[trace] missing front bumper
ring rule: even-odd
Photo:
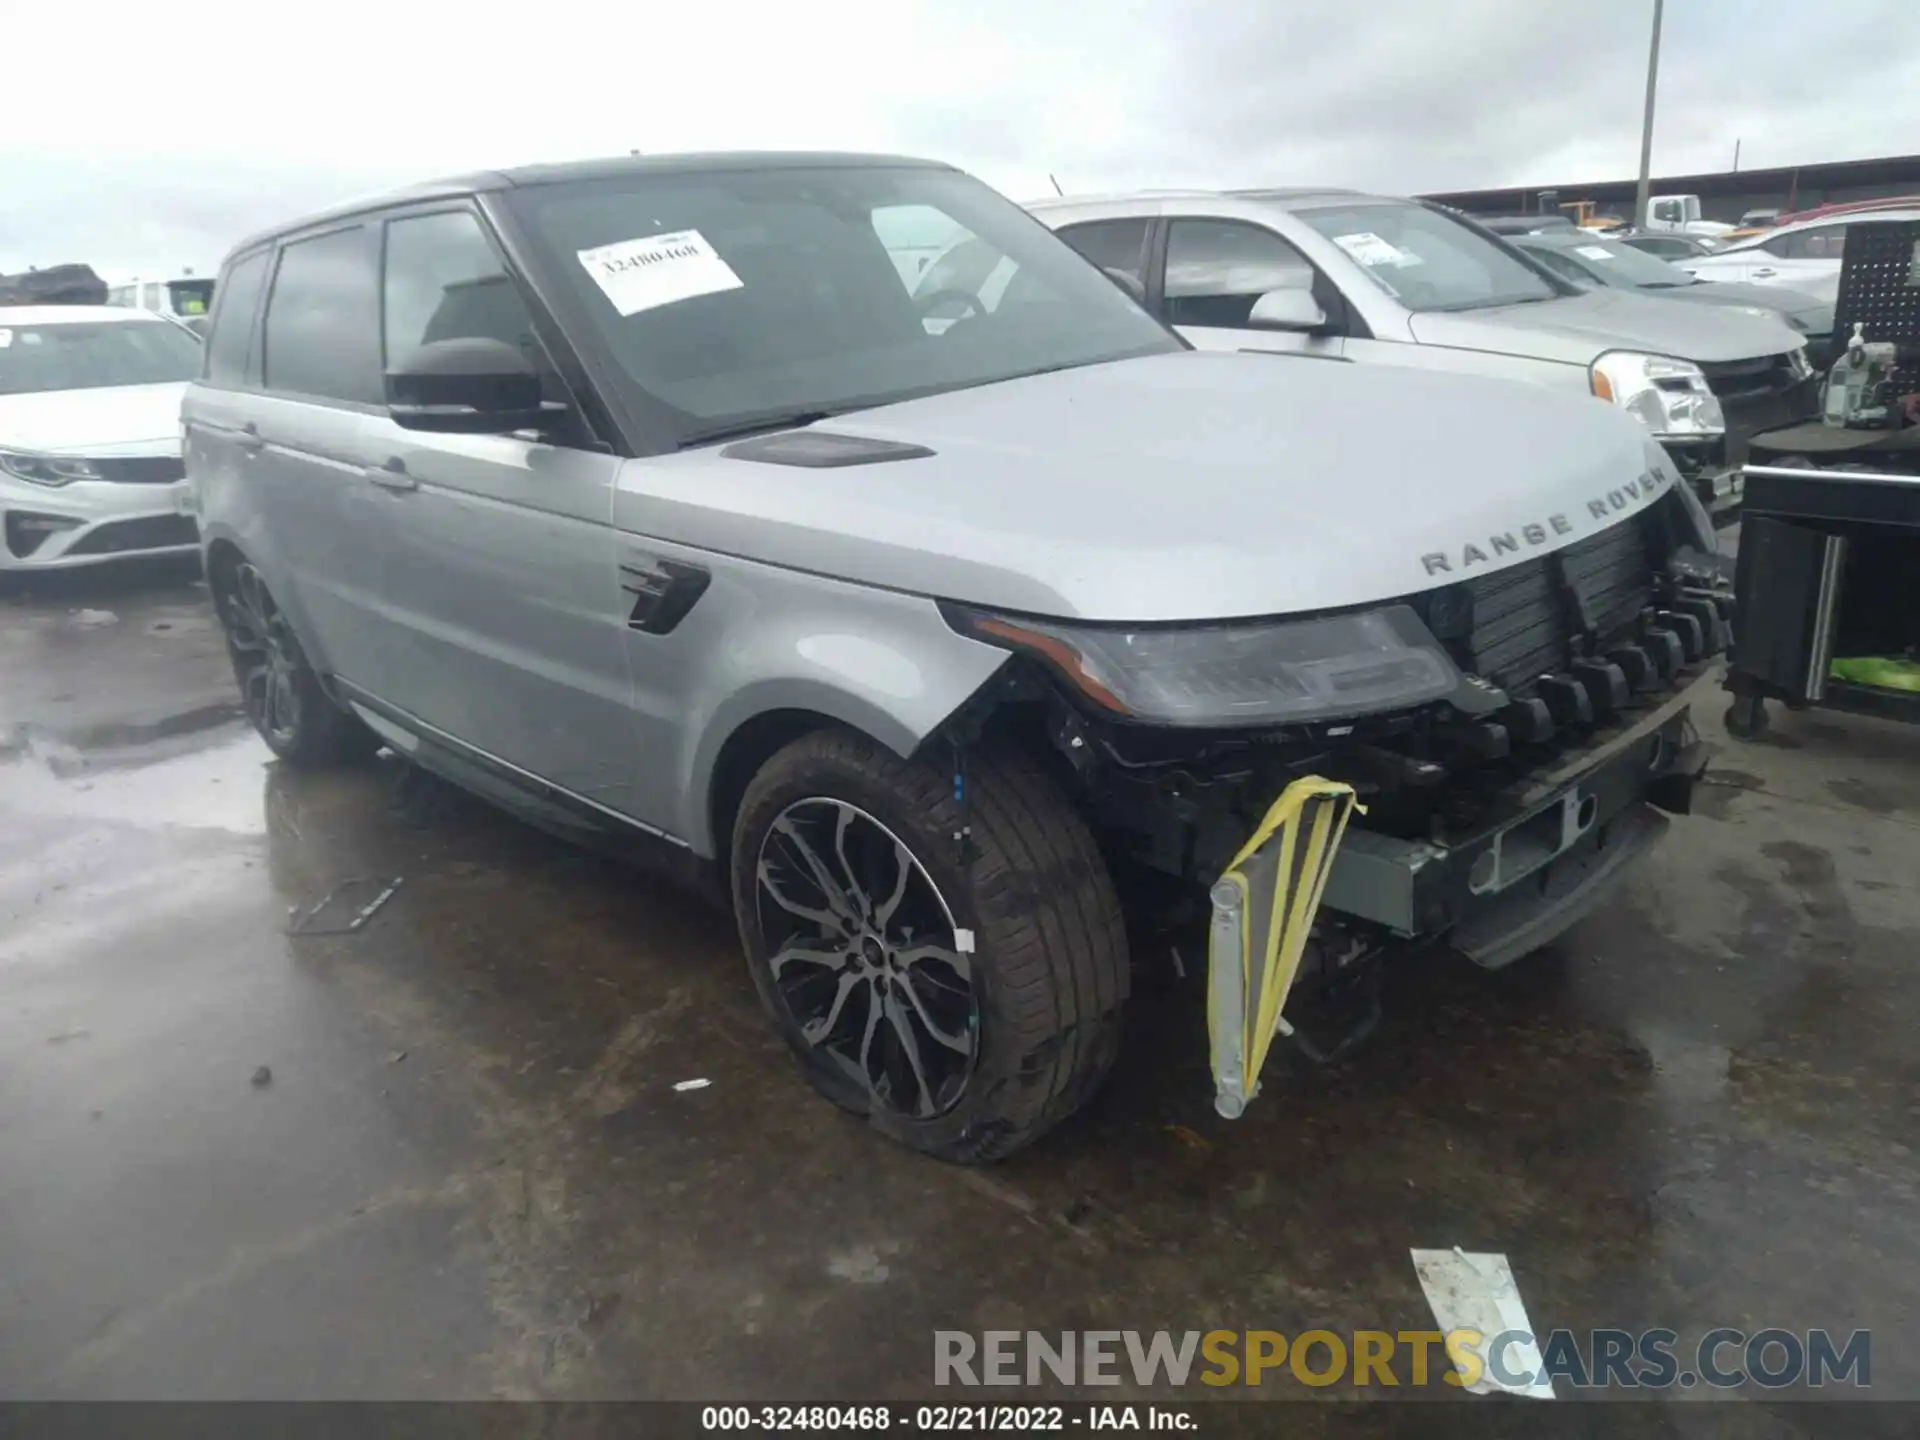
[[[1484,965],[1502,965],[1553,939],[1621,881],[1666,828],[1657,809],[1686,814],[1693,784],[1705,765],[1705,754],[1690,725],[1691,700],[1718,683],[1719,669],[1713,666],[1638,722],[1530,783],[1501,820],[1470,836],[1442,842],[1409,840],[1372,831],[1357,823],[1347,832],[1325,890],[1327,910],[1372,923],[1408,940],[1427,940],[1451,933],[1453,943]]]
[[[1602,832],[1589,835],[1524,882],[1468,915],[1447,937],[1450,945],[1475,963],[1490,969],[1501,968],[1550,943],[1612,895],[1664,836],[1670,822],[1649,804],[1638,804],[1612,821]]]

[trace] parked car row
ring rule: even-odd
[[[1604,400],[1638,418],[1704,500],[1726,509],[1737,498],[1736,477],[1752,432],[1812,416],[1818,391],[1802,334],[1775,313],[1750,306],[1710,310],[1568,279],[1522,250],[1462,217],[1435,205],[1350,191],[1189,192],[1036,202],[1029,208],[1082,254],[1140,287],[1149,308],[1202,348],[1284,352],[1319,358],[1497,376]]]

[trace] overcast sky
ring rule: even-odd
[[[643,150],[840,148],[925,154],[962,165],[1017,199],[1050,193],[1049,172],[1072,192],[1137,186],[1329,183],[1410,192],[1630,176],[1636,159],[1651,0],[818,0],[553,0],[494,6],[334,0],[289,9],[219,0],[174,0],[115,12],[23,3],[7,18],[0,130],[0,271],[79,259],[110,277],[211,268],[242,234],[306,210],[407,181],[467,169]],[[1725,169],[1740,138],[1742,168],[1920,152],[1920,24],[1913,0],[1667,0],[1654,173]]]

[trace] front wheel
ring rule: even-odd
[[[258,570],[251,563],[240,561],[222,569],[212,584],[246,717],[277,757],[301,768],[319,768],[375,753],[380,742],[357,717],[340,707],[324,691],[284,613],[280,609]]]
[[[1736,695],[1724,717],[1725,727],[1734,738],[1749,741],[1757,739],[1769,729],[1769,715],[1764,697],[1756,694]]]
[[[1089,1098],[1114,1061],[1128,980],[1126,933],[1110,877],[1088,830],[1059,789],[1031,762],[1017,754],[975,759],[965,778],[966,800],[957,800],[954,776],[919,760],[902,759],[862,735],[833,729],[804,737],[776,755],[750,783],[732,836],[732,892],[752,978],[766,1008],[815,1089],[909,1147],[962,1164],[996,1160],[1033,1141]]]

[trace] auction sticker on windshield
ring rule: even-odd
[[[707,294],[742,288],[743,282],[698,230],[683,231],[624,241],[576,252],[581,263],[621,316],[625,316]]]
[[[1398,247],[1371,232],[1359,232],[1334,237],[1335,241],[1357,262],[1369,266],[1389,265],[1400,267],[1422,264],[1420,257]]]
[[[1575,246],[1576,253],[1590,259],[1598,261],[1609,261],[1614,258],[1611,252],[1599,246]]]

